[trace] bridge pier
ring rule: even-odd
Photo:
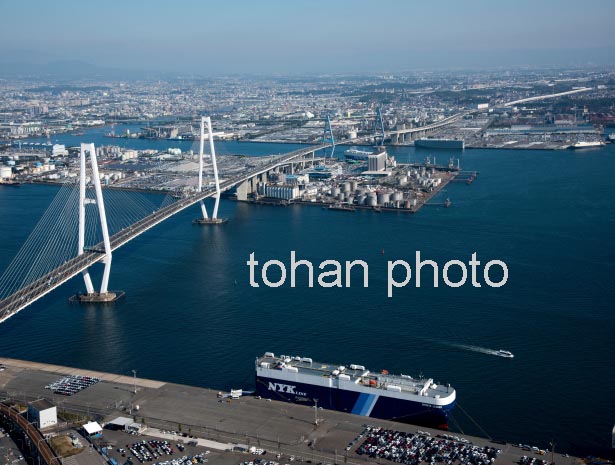
[[[259,183],[266,182],[267,178],[267,173],[262,173],[244,181],[237,186],[236,191],[236,196],[238,201],[247,201],[249,195],[257,191],[257,187]]]
[[[248,198],[249,190],[249,186],[248,188],[249,181],[245,181],[243,182],[237,186],[236,191],[236,196],[238,201],[246,201]]]

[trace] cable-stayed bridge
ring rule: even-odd
[[[167,194],[159,205],[144,194],[130,196],[120,195],[121,191],[106,188],[103,200],[94,144],[81,144],[79,186],[68,182],[62,187],[22,248],[0,278],[0,323],[9,318],[80,273],[84,276],[87,293],[76,297],[84,302],[105,302],[114,300],[117,296],[107,288],[113,251],[160,223],[181,211],[200,203],[203,217],[200,221],[216,223],[220,193],[235,187],[239,199],[245,199],[248,194],[255,191],[258,182],[265,181],[268,172],[284,167],[303,166],[316,163],[315,153],[336,146],[332,136],[322,144],[307,147],[284,154],[238,175],[219,181],[209,118],[202,118],[197,193],[176,199]],[[205,125],[209,133],[209,141],[215,181],[215,186],[204,189],[202,185],[205,132]],[[95,291],[88,269],[98,261],[105,264],[100,291]],[[420,134],[453,122],[463,114],[426,127],[406,129],[402,132]],[[212,219],[208,218],[204,200],[211,197],[216,199]],[[378,137],[374,134],[343,141],[342,144],[351,144]],[[398,136],[400,132],[385,134],[383,126],[379,144],[392,135]],[[87,166],[88,156],[92,168],[88,171]],[[40,241],[42,236],[46,237],[44,244]]]
[[[179,199],[171,204],[162,206],[148,215],[123,228],[108,237],[109,249],[107,253],[104,240],[84,249],[82,253],[66,260],[61,264],[32,281],[26,278],[25,285],[0,300],[0,322],[9,318],[21,310],[50,292],[78,274],[84,272],[95,263],[106,260],[110,253],[146,231],[179,212],[200,202],[207,198],[217,196],[216,188],[212,187],[184,198]],[[287,165],[294,160],[300,160],[317,151],[331,146],[326,144],[295,151],[281,156],[270,163],[230,179],[226,180],[219,184],[220,191],[224,191],[265,174],[278,167]],[[9,288],[11,276],[4,274],[0,286]],[[34,252],[29,250],[17,258],[32,258]],[[69,224],[58,228],[68,236]],[[75,194],[67,193],[63,197],[74,198]],[[67,213],[67,209],[60,206],[57,210]],[[108,291],[102,288],[102,292],[95,294],[104,294]],[[28,266],[28,263],[21,263],[20,266]],[[56,242],[61,241],[62,237],[57,237]],[[112,191],[105,189],[106,195]],[[50,216],[55,216],[55,211]],[[100,301],[105,301],[103,296]]]

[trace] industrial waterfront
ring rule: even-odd
[[[72,306],[65,299],[83,286],[81,279],[75,279],[0,326],[0,350],[6,356],[127,374],[137,368],[139,376],[223,390],[253,386],[253,357],[264,350],[303,353],[330,360],[332,340],[339,360],[358,360],[377,369],[430,376],[453,384],[459,393],[459,405],[492,437],[544,447],[553,439],[561,450],[578,455],[597,454],[607,450],[612,423],[612,398],[585,398],[588,372],[595,382],[611,385],[613,373],[603,355],[608,353],[613,324],[608,308],[613,296],[611,251],[608,237],[613,225],[610,173],[613,168],[613,146],[596,150],[555,152],[465,149],[459,156],[463,169],[480,171],[480,178],[470,186],[460,183],[449,184],[435,200],[451,197],[453,207],[425,209],[414,215],[383,215],[361,210],[349,215],[296,206],[281,208],[222,201],[220,214],[231,219],[221,228],[200,228],[190,224],[196,212],[184,211],[121,249],[115,256],[111,283],[127,292],[125,299],[105,308]],[[381,293],[386,259],[411,257],[416,249],[435,260],[459,258],[472,251],[505,259],[511,270],[510,284],[501,289],[406,289],[387,301]],[[332,290],[306,288],[250,289],[245,262],[252,251],[271,259],[292,251],[315,262],[330,258],[367,260],[374,272],[370,287]],[[0,189],[4,236],[0,265],[4,270],[58,189],[26,184],[17,189]],[[216,143],[222,153],[270,154],[286,150],[278,144]],[[419,163],[433,152],[397,146],[388,150],[400,162]],[[459,409],[451,426],[472,435],[485,435]],[[512,350],[516,357],[510,360],[485,355],[480,348]],[[174,141],[139,141],[148,144],[170,144]]]
[[[615,45],[613,0],[525,2],[444,1],[434,2],[277,2],[111,1],[105,2],[1,2],[0,97],[0,465],[511,465],[615,465],[615,315],[615,197]]]
[[[326,410],[269,400],[247,393],[230,398],[215,390],[158,381],[18,360],[0,358],[0,363],[6,368],[0,375],[0,393],[6,398],[5,403],[17,407],[42,397],[51,398],[63,413],[86,417],[106,426],[101,436],[89,438],[92,443],[106,448],[105,455],[121,463],[126,455],[122,451],[125,443],[155,439],[170,440],[171,447],[183,443],[194,453],[205,452],[214,463],[234,464],[255,459],[249,455],[266,455],[262,460],[277,460],[279,464],[294,461],[309,463],[339,463],[362,464],[375,463],[377,457],[370,457],[362,446],[368,438],[370,429],[375,428],[413,434],[418,443],[435,440],[440,444],[431,444],[432,448],[457,450],[479,465],[494,463],[490,458],[481,459],[483,452],[490,451],[497,465],[512,465],[529,456],[544,465],[549,457],[556,458],[544,450],[525,445],[508,444],[503,441],[454,433],[448,434],[438,430]],[[44,386],[69,373],[98,380],[95,384],[72,396],[59,395],[46,390]],[[559,451],[555,462],[559,465],[582,465],[582,461]],[[141,434],[136,438],[117,426],[122,423]],[[252,447],[264,452],[246,455]],[[165,453],[161,451],[158,463],[163,462]],[[131,453],[141,461],[132,448]],[[144,454],[152,453],[145,449]]]

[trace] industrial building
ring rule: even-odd
[[[282,186],[271,186],[266,183],[259,183],[257,192],[258,194],[269,198],[273,198],[287,200],[292,200],[299,197],[299,186],[280,185]]]
[[[83,428],[83,432],[85,433],[86,437],[97,437],[101,435],[102,433],[102,427],[96,422],[89,422],[85,424],[84,424],[82,428]]]
[[[126,417],[118,417],[110,421],[105,424],[105,428],[111,430],[126,430],[127,426],[132,423],[133,423],[133,419]]]
[[[8,179],[12,178],[12,170],[11,166],[1,166],[0,169],[0,179]]]
[[[387,155],[386,151],[381,151],[381,152],[368,155],[368,171],[372,172],[379,171],[384,171],[386,167]]]
[[[38,400],[28,404],[28,420],[34,424],[40,429],[44,429],[53,426],[57,424],[57,408],[47,400],[43,399]]]
[[[144,426],[140,423],[134,422],[133,419],[126,417],[118,417],[110,421],[105,424],[105,428],[111,430],[123,430],[121,431],[140,433],[144,430]]]

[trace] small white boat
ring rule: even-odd
[[[606,144],[602,141],[579,141],[569,147],[575,149],[591,148],[595,148],[604,146]]]
[[[503,357],[509,358],[513,358],[514,356],[510,351],[502,350],[498,350],[496,353],[496,355]]]

